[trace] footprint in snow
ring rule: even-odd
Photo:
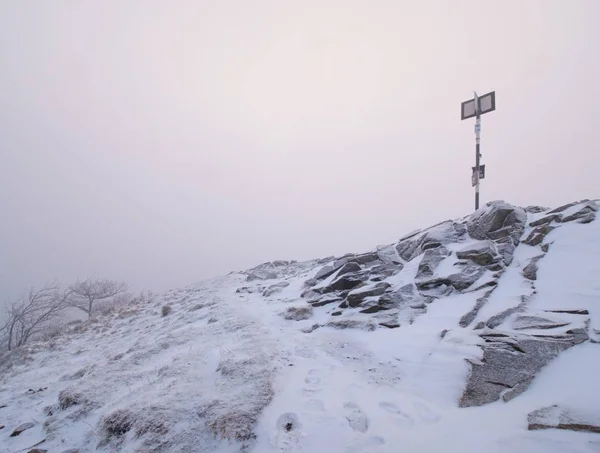
[[[276,420],[276,431],[271,437],[271,444],[279,451],[288,451],[297,446],[302,436],[300,431],[301,425],[297,416],[295,413],[284,413]]]
[[[302,390],[305,395],[311,395],[322,390],[319,386],[321,379],[319,375],[319,371],[315,369],[311,369],[308,373],[304,380],[306,386]]]
[[[440,414],[433,411],[423,403],[418,401],[413,403],[413,405],[419,417],[423,422],[430,423],[434,423],[438,422],[441,418]]]
[[[385,438],[378,436],[373,436],[365,439],[361,439],[359,442],[355,442],[350,446],[346,448],[346,453],[363,453],[375,451],[374,449],[385,444]]]
[[[352,402],[348,402],[344,404],[344,411],[345,417],[348,421],[350,427],[354,430],[359,432],[364,433],[368,430],[368,419],[359,406]]]
[[[393,403],[389,402],[380,402],[379,405],[380,407],[394,416],[394,421],[399,425],[403,427],[409,427],[414,425],[414,418],[402,411],[398,406]]]

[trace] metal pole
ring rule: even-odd
[[[475,188],[475,210],[479,210],[479,201],[480,179],[480,156],[481,158],[480,149],[480,138],[481,122],[479,110],[476,101],[476,109],[477,111],[475,128],[476,140],[476,152],[475,179],[476,183]]]

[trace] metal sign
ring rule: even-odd
[[[495,110],[495,91],[493,91],[481,96],[477,96],[476,93],[474,98],[461,103],[461,120],[472,118],[477,116],[477,111],[479,111],[479,115],[485,114]]]
[[[485,165],[480,165],[479,170],[479,178],[477,178],[477,169],[476,167],[472,167],[472,187],[475,187],[477,183],[478,179],[480,180],[485,178]]]
[[[475,187],[475,210],[479,209],[479,192],[480,180],[485,178],[485,165],[480,164],[481,155],[480,150],[481,115],[494,111],[496,107],[495,98],[495,90],[479,97],[474,91],[474,98],[461,103],[461,120],[476,117],[475,131],[476,139],[476,162],[475,167],[472,167],[472,186]]]

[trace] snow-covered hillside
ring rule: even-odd
[[[278,261],[167,293],[146,304],[72,326],[67,334],[47,343],[37,343],[3,358],[0,364],[0,452],[30,451],[65,452],[319,452],[342,453],[391,452],[582,453],[600,451],[600,220],[595,220],[599,202],[585,201],[552,210],[538,207],[520,208],[494,201],[465,219],[447,221],[368,252],[299,263]],[[168,316],[161,316],[164,305],[172,307]]]

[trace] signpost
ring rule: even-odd
[[[475,128],[476,142],[476,160],[475,167],[472,167],[472,184],[475,188],[475,210],[479,209],[479,192],[480,180],[485,178],[485,165],[480,164],[481,155],[480,150],[481,115],[495,110],[495,91],[479,96],[475,91],[473,99],[462,102],[461,107],[461,120],[468,119],[474,117],[476,118]]]

